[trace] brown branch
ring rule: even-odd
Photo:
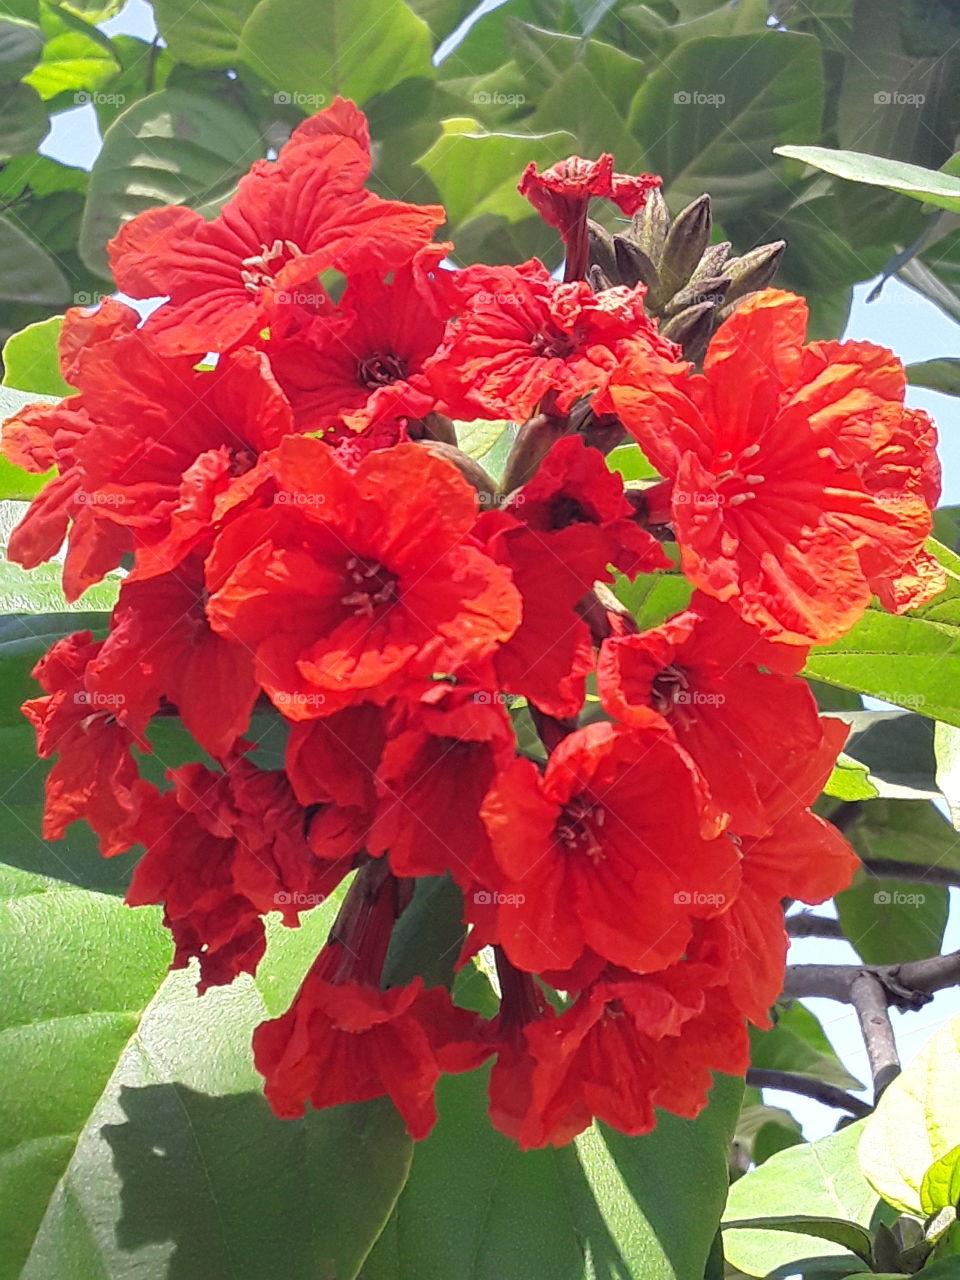
[[[862,867],[871,877],[928,884],[932,886],[955,887],[960,886],[960,871],[945,867],[881,859],[862,859]]]
[[[845,935],[839,920],[820,916],[808,911],[803,911],[793,916],[787,917],[785,924],[787,933],[792,937],[796,938],[815,937],[836,940],[845,940]]]
[[[861,971],[854,977],[850,987],[850,1000],[856,1012],[867,1053],[874,1085],[874,1104],[878,1101],[883,1091],[900,1072],[900,1061],[889,1012],[888,994],[881,981],[873,972]]]
[[[855,1097],[838,1087],[817,1079],[782,1070],[752,1067],[746,1072],[746,1084],[751,1087],[780,1089],[811,1098],[832,1107],[843,1110],[858,1118],[868,1115],[872,1109],[868,1103]]]
[[[787,998],[820,997],[852,1004],[851,992],[854,981],[860,974],[867,973],[877,978],[886,996],[887,1004],[903,1011],[915,1011],[928,1004],[934,992],[960,984],[960,950],[923,960],[883,966],[866,966],[851,964],[802,964],[788,966],[783,993]]]

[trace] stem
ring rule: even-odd
[[[839,920],[820,916],[808,911],[803,911],[794,916],[787,918],[785,922],[786,932],[794,938],[815,937],[827,939],[845,940],[845,935]]]
[[[843,1110],[858,1118],[868,1115],[872,1109],[869,1104],[838,1087],[813,1078],[786,1071],[752,1067],[746,1072],[746,1082],[748,1086],[759,1088],[774,1088],[792,1092],[814,1099],[832,1107]]]
[[[883,1091],[900,1072],[900,1062],[894,1034],[889,1013],[887,994],[876,974],[861,971],[853,980],[850,989],[850,999],[856,1011],[867,1053],[874,1085],[874,1104],[878,1101]]]
[[[934,992],[960,984],[960,950],[923,960],[884,966],[870,966],[835,964],[804,964],[788,966],[783,993],[787,998],[820,997],[853,1004],[851,993],[854,980],[863,973],[874,974],[886,994],[887,1004],[905,1011],[919,1009],[929,1002]]]

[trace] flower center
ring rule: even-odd
[[[405,380],[407,376],[407,369],[404,361],[398,357],[391,354],[376,353],[367,357],[359,362],[357,367],[358,379],[361,384],[372,389]]]
[[[686,702],[685,696],[689,687],[689,682],[683,670],[675,666],[668,666],[659,672],[652,682],[651,691],[651,706],[660,714],[666,716],[673,712],[678,703]]]
[[[254,295],[258,294],[262,288],[271,284],[283,266],[297,257],[303,256],[303,252],[297,244],[290,240],[276,239],[270,246],[262,245],[259,253],[243,259],[241,277],[245,288]]]
[[[599,833],[605,822],[605,810],[585,795],[573,796],[564,808],[555,826],[555,837],[568,853],[583,854],[595,862],[602,858],[603,851]]]
[[[559,494],[552,499],[550,506],[550,528],[556,530],[562,529],[576,523],[592,523],[585,509],[579,501],[573,497],[565,494]]]
[[[572,355],[576,349],[576,342],[574,336],[557,329],[550,332],[541,331],[534,335],[531,341],[531,348],[534,354],[543,358],[551,358],[565,359]]]
[[[243,446],[239,446],[229,449],[230,463],[230,475],[236,477],[244,474],[253,468],[257,461],[257,453],[249,447]]]
[[[372,617],[381,606],[391,607],[399,598],[399,579],[378,561],[354,556],[350,558],[345,564],[345,583],[349,589],[340,602],[360,616]]]

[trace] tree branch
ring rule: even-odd
[[[845,940],[845,935],[839,920],[832,918],[819,916],[809,911],[803,911],[793,916],[787,917],[785,921],[786,932],[794,938],[815,937],[828,939]]]
[[[920,863],[903,862],[881,859],[862,859],[863,869],[871,876],[877,878],[914,882],[936,886],[953,887],[960,886],[960,871],[947,867],[933,866]]]
[[[888,1006],[888,994],[879,978],[873,972],[861,971],[853,980],[850,987],[850,1000],[856,1011],[868,1057],[874,1086],[874,1105],[878,1101],[883,1091],[900,1072],[900,1062]]]
[[[783,993],[787,998],[820,997],[853,1004],[851,992],[855,978],[864,973],[871,974],[877,979],[886,997],[887,1004],[904,1011],[915,1011],[927,1004],[936,991],[960,984],[960,951],[923,960],[884,966],[868,966],[837,964],[803,964],[788,966]]]
[[[838,1087],[817,1079],[782,1070],[751,1067],[746,1074],[746,1085],[758,1088],[773,1088],[793,1092],[813,1099],[832,1107],[846,1111],[858,1119],[871,1113],[872,1108],[866,1101],[857,1098]]]

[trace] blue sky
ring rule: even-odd
[[[859,286],[845,337],[877,342],[894,349],[907,364],[942,356],[960,356],[960,327],[923,298],[896,281],[889,281],[879,299],[871,304],[865,300],[873,284]],[[944,474],[943,503],[960,503],[960,403],[954,398],[911,387],[908,402],[929,411],[939,423]],[[89,167],[98,153],[100,138],[93,106],[83,106],[57,117],[41,151],[70,165]],[[837,1049],[854,1073],[866,1082],[870,1077],[856,1019],[848,1008],[823,1000],[806,1001],[822,1022]],[[945,1018],[960,1009],[960,992],[942,992],[919,1014],[893,1015],[903,1061],[909,1060]],[[768,1102],[789,1107],[801,1120],[809,1137],[816,1137],[832,1131],[838,1113],[794,1096],[767,1091]],[[141,0],[131,0],[119,15],[102,26],[108,35],[128,34],[151,40],[155,31],[151,8]],[[855,954],[848,944],[807,938],[792,944],[791,961],[855,962]],[[944,949],[960,949],[960,914],[956,889]],[[486,0],[476,14],[498,6],[503,0]]]

